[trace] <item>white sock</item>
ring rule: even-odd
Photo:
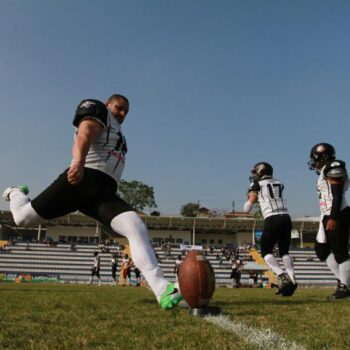
[[[327,258],[326,261],[326,263],[330,270],[334,273],[335,277],[339,280],[341,279],[340,276],[340,272],[339,265],[336,261],[332,252]]]
[[[350,259],[347,260],[343,262],[344,263],[339,264],[340,281],[348,287],[349,287],[350,281]]]
[[[265,261],[271,269],[276,275],[279,275],[283,273],[283,271],[280,266],[280,265],[276,259],[272,254],[267,254],[264,258]]]
[[[297,282],[295,280],[294,272],[293,261],[290,255],[288,254],[284,255],[283,255],[282,259],[285,269],[293,283]]]
[[[39,224],[45,221],[44,219],[39,216],[33,208],[31,204],[30,200],[23,192],[18,189],[13,189],[9,195],[10,201],[10,209],[12,213],[15,222],[17,226],[26,226]]]
[[[159,266],[153,249],[149,242],[148,231],[144,223],[135,212],[129,211],[118,215],[111,220],[111,228],[118,233],[126,237],[129,241],[131,255],[136,267],[140,269],[146,280],[159,301],[161,295],[165,290],[169,282],[164,278],[163,273]]]

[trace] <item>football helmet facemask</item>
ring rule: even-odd
[[[327,143],[319,143],[312,147],[312,148],[310,152],[310,160],[308,163],[310,171],[311,170],[316,170],[321,168],[327,163],[332,161],[336,159],[336,155],[335,148],[331,145]]]
[[[272,166],[268,163],[264,162],[258,162],[251,171],[251,175],[249,178],[250,182],[258,181],[267,178],[272,178],[273,174],[273,170]]]

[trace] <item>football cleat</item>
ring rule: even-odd
[[[339,283],[335,293],[327,297],[327,300],[331,301],[346,300],[350,300],[350,291],[348,287],[345,284]]]
[[[171,309],[179,303],[183,298],[178,286],[173,283],[169,283],[164,293],[161,295],[160,300],[160,304],[161,308],[166,309]]]
[[[282,296],[292,296],[297,288],[299,284],[291,282],[281,293]]]
[[[283,273],[279,275],[278,276],[278,288],[276,292],[277,296],[279,294],[283,295],[289,291],[291,283],[292,284],[293,284],[288,275],[289,274]]]
[[[3,193],[3,199],[6,201],[10,201],[10,197],[9,197],[11,192],[16,189],[20,190],[23,194],[27,195],[29,193],[29,189],[27,185],[19,185],[17,186],[12,186],[5,189]]]

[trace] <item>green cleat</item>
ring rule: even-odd
[[[10,197],[9,197],[11,192],[16,189],[20,190],[23,194],[27,195],[29,193],[29,189],[27,185],[17,185],[19,186],[14,186],[6,188],[3,193],[3,199],[6,201],[10,201]]]
[[[166,309],[171,309],[179,303],[183,298],[183,297],[178,287],[173,283],[169,283],[164,293],[161,295],[160,300],[160,304],[161,308]]]

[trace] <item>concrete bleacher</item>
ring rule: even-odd
[[[296,278],[299,285],[310,286],[331,286],[336,285],[336,280],[332,272],[330,271],[325,262],[321,262],[316,256],[313,250],[298,249],[294,249],[289,252],[294,258],[294,266]],[[280,258],[278,256],[277,260],[282,263]],[[311,257],[312,261],[308,261]]]
[[[100,271],[102,283],[107,284],[112,283],[111,268],[110,262],[112,253],[116,251],[116,247],[110,246],[110,253],[102,253],[97,245],[76,245],[77,251],[70,251],[70,244],[59,244],[53,247],[47,244],[37,243],[30,243],[30,250],[27,250],[27,243],[18,243],[10,247],[10,251],[6,252],[0,253],[0,273],[7,274],[15,274],[26,273],[31,274],[57,276],[63,283],[87,283],[90,276],[93,259],[93,252],[98,251],[101,258],[101,269]],[[297,280],[300,286],[332,286],[336,284],[335,278],[328,268],[325,263],[319,261],[312,250],[298,249],[290,250],[295,259],[294,263]],[[216,257],[221,254],[220,249],[215,249],[212,253],[208,253],[207,257],[214,269],[216,278],[217,285],[232,285],[232,280],[230,279],[231,267],[231,261],[224,258],[220,260]],[[168,252],[159,248],[154,248],[160,264],[166,278],[174,281],[176,278],[174,271],[175,261],[178,255],[184,255],[180,248],[173,248]],[[243,271],[242,276],[242,284],[248,284],[248,271]],[[121,256],[117,265],[120,267],[121,261]],[[314,261],[309,261],[311,257]]]
[[[27,248],[27,243],[18,243],[9,247],[11,251],[0,254],[0,273],[11,274],[16,274],[23,273],[55,276],[59,277],[60,281],[68,283],[87,283],[90,277],[93,260],[93,252],[98,251],[101,258],[101,268],[100,272],[101,278],[104,283],[112,283],[111,268],[111,253],[116,251],[116,248],[110,247],[110,253],[101,253],[97,245],[76,245],[77,251],[70,251],[70,244],[59,244],[56,246],[49,246],[48,244],[34,243],[30,243],[28,251]]]

